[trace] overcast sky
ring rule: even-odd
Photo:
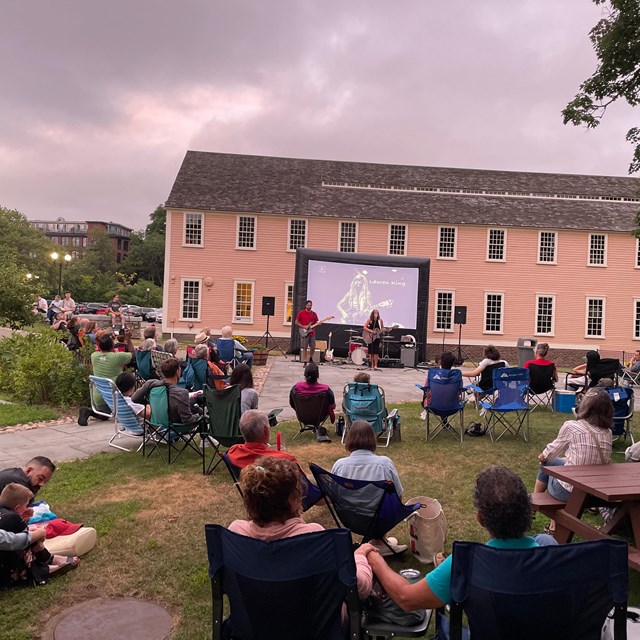
[[[595,132],[562,124],[560,111],[595,68],[596,61],[587,35],[601,13],[590,0],[259,0],[111,0],[105,3],[88,0],[2,2],[0,35],[0,205],[19,210],[30,218],[102,219],[142,229],[156,206],[166,200],[186,149],[281,156],[473,168],[626,175],[633,149],[624,139],[625,130],[637,123],[627,105],[615,105]]]

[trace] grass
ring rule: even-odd
[[[0,404],[0,428],[33,422],[58,419],[59,415],[57,411],[47,406],[41,405],[27,405],[15,403],[9,404]]]
[[[85,600],[101,596],[123,596],[143,598],[165,606],[174,618],[173,640],[194,640],[210,636],[210,592],[203,527],[206,522],[227,524],[244,516],[241,499],[221,464],[212,477],[202,477],[196,456],[187,453],[169,467],[156,458],[144,459],[137,453],[104,453],[85,460],[61,464],[47,487],[41,492],[55,512],[72,521],[85,523],[98,529],[98,544],[93,551],[82,559],[79,569],[38,589],[17,590],[0,595],[3,623],[0,627],[0,640],[24,640],[39,637],[48,618],[64,609]],[[477,524],[470,497],[476,474],[490,464],[504,464],[522,476],[529,489],[533,489],[538,453],[556,434],[567,415],[537,409],[531,416],[531,444],[509,436],[494,444],[488,437],[466,439],[463,445],[444,433],[428,444],[424,441],[424,422],[418,419],[420,408],[416,402],[398,405],[402,419],[402,441],[378,452],[393,458],[405,488],[405,499],[424,495],[440,500],[449,523],[448,548],[455,539],[485,541],[488,534]],[[298,424],[291,422],[279,424],[288,448],[305,468],[310,460],[328,469],[345,452],[336,437],[331,445],[316,444],[308,431],[293,440]],[[327,527],[334,526],[325,506],[316,506],[304,516]],[[640,583],[637,572],[630,572],[630,605],[640,605]],[[407,553],[403,559],[391,561],[396,570],[410,565],[424,571],[430,569]],[[402,524],[392,533],[402,542],[408,542],[407,526]],[[538,514],[532,529],[542,532],[546,519]],[[478,419],[473,409],[466,411],[465,423]],[[621,453],[614,453],[614,461],[623,461]],[[615,450],[623,451],[625,446],[617,445]]]

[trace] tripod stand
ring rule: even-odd
[[[454,362],[454,366],[460,366],[467,360],[473,361],[469,355],[461,346],[461,342],[462,322],[455,322],[455,324],[458,324],[459,328],[458,344],[456,356]],[[443,346],[444,344],[444,337],[443,339]]]
[[[267,319],[266,331],[264,333],[258,341],[260,344],[264,338],[265,342],[265,348],[267,352],[275,349],[279,350],[284,357],[288,359],[287,355],[277,343],[275,339],[269,331],[270,315],[266,315]],[[269,348],[269,339],[270,337],[276,346]]]

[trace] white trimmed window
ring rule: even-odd
[[[400,224],[389,224],[389,231],[388,254],[391,255],[406,255],[406,240],[407,230],[406,225]]]
[[[605,338],[605,298],[587,298],[586,303],[586,319],[585,336],[590,337]]]
[[[435,325],[434,330],[441,332],[452,332],[454,301],[454,291],[436,291],[436,306]]]
[[[633,339],[640,339],[640,299],[634,299],[634,330]]]
[[[255,216],[238,216],[237,221],[237,249],[256,249],[256,226],[257,222]]]
[[[557,261],[557,233],[554,231],[540,231],[539,234],[538,263],[542,263],[555,264]]]
[[[635,268],[640,268],[640,238],[637,238],[636,241],[635,263]]]
[[[184,235],[183,244],[186,246],[203,246],[203,224],[204,226],[203,214],[197,213],[184,213]]]
[[[339,252],[355,253],[357,250],[357,222],[340,222]]]
[[[536,295],[536,318],[535,335],[553,335],[554,331],[554,318],[555,296],[551,295]]]
[[[292,325],[293,305],[293,290],[294,286],[293,283],[285,283],[285,304],[284,325]]]
[[[305,219],[289,219],[288,246],[288,251],[294,251],[299,248],[306,248],[307,222]]]
[[[180,320],[200,320],[201,296],[201,279],[181,279],[181,305]]]
[[[438,259],[456,259],[457,247],[456,245],[457,231],[456,227],[439,227]]]
[[[504,262],[506,258],[506,231],[503,229],[489,229],[487,236],[487,261],[497,261]]]
[[[588,266],[606,266],[607,255],[607,236],[604,234],[589,234],[589,249]]]
[[[503,325],[503,293],[485,293],[484,333],[503,333],[502,323]]]
[[[234,281],[234,317],[232,321],[242,323],[253,323],[254,294],[254,281]]]

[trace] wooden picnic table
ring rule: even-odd
[[[567,503],[559,509],[557,504],[541,505],[538,509],[556,521],[555,539],[560,543],[570,542],[574,533],[587,540],[607,539],[623,521],[630,521],[635,545],[629,547],[629,566],[640,571],[640,551],[637,547],[640,543],[640,464],[628,463],[619,464],[562,466],[545,466],[544,471],[548,474],[571,484],[573,489]],[[594,498],[607,503],[613,503],[616,508],[613,516],[603,527],[597,528],[581,519],[585,509],[594,502]]]

